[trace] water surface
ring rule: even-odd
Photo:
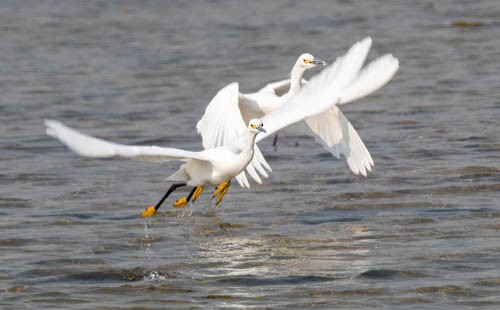
[[[427,309],[448,308],[497,309],[500,305],[499,193],[500,189],[499,93],[500,7],[496,1],[439,1],[435,2],[365,1],[283,1],[263,2],[233,1],[31,1],[5,1],[0,4],[0,250],[0,308],[10,309],[321,308],[365,309],[374,307]],[[119,159],[103,160],[80,158],[44,134],[43,118],[57,119],[92,135],[128,144],[156,144],[197,150],[201,144],[194,127],[208,102],[222,86],[239,80],[242,91],[255,91],[266,82],[286,77],[297,56],[306,51],[331,62],[356,41],[369,35],[375,40],[369,59],[390,52],[399,57],[402,67],[392,82],[376,94],[342,108],[369,148],[377,166],[367,179],[352,174],[343,160],[335,160],[308,135],[303,125],[281,132],[276,152],[268,140],[260,144],[274,170],[270,179],[247,190],[232,186],[222,204],[215,210],[207,190],[194,206],[178,211],[165,204],[158,216],[147,220],[138,217],[143,208],[156,202],[169,185],[164,178],[175,171],[178,163],[152,164]]]

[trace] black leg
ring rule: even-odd
[[[158,210],[164,201],[171,193],[177,189],[177,188],[182,187],[188,185],[185,183],[174,183],[167,191],[163,197],[161,199],[155,206],[155,212]]]
[[[196,185],[191,191],[187,197],[187,199],[186,197],[187,201],[188,203],[191,199],[197,188]]]
[[[161,199],[155,206],[151,206],[141,213],[142,218],[143,217],[149,217],[154,215],[164,201],[173,191],[179,187],[185,186],[188,184],[184,183],[175,183],[177,184],[172,184],[165,194]]]
[[[274,139],[272,145],[274,147],[274,151],[277,151],[277,144],[278,138],[278,134],[276,133],[274,137]]]

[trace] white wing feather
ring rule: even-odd
[[[352,102],[369,95],[386,85],[393,77],[399,68],[399,60],[391,54],[387,54],[374,60],[364,67],[356,78],[347,88],[342,91],[338,104],[341,105]],[[285,79],[283,80],[269,83],[257,92],[268,92],[280,95],[287,92],[290,86],[290,79]],[[304,85],[308,83],[308,81],[302,78],[302,84]]]
[[[303,87],[299,93],[291,98],[277,109],[262,118],[267,133],[258,135],[256,141],[258,142],[281,129],[311,116],[319,114],[325,111],[333,105],[338,103],[342,90],[346,88],[355,78],[358,74],[370,48],[372,40],[369,37],[354,44],[345,55],[316,75]]]
[[[199,152],[193,152],[172,148],[168,148],[156,146],[130,146],[111,142],[84,134],[66,126],[58,121],[50,120],[45,120],[46,134],[59,140],[74,152],[82,156],[98,158],[105,158],[117,156],[147,161],[160,162],[173,160],[182,161],[186,161],[193,159],[207,161],[210,159]]]
[[[354,128],[347,119],[337,107],[333,106],[325,112],[306,118],[306,122],[314,134],[317,140],[329,151],[339,159],[342,154],[346,159],[347,163],[354,174],[360,174],[366,177],[368,171],[370,172],[374,164],[371,156],[361,139]],[[381,57],[373,61],[363,69],[357,77],[346,89],[341,92],[340,99],[338,105],[354,101],[367,95],[372,93],[385,85],[395,74],[399,67],[399,61],[389,54]]]
[[[245,131],[247,124],[244,123],[239,106],[239,90],[238,83],[231,83],[220,90],[208,105],[203,116],[198,122],[196,127],[198,132],[202,137],[203,143],[203,148],[208,149],[224,145],[236,140],[241,133]],[[263,156],[257,145],[254,146],[254,156],[250,164],[246,167],[246,171],[258,184],[263,183],[257,171],[264,177],[269,177],[265,170],[272,171],[271,168]],[[250,186],[244,170],[236,178],[237,182],[243,187],[250,187]]]
[[[352,83],[347,88],[342,91],[338,105],[345,104],[362,98],[376,91],[384,86],[393,78],[399,67],[399,60],[391,54],[387,54],[374,60],[367,65],[363,69]]]
[[[354,174],[360,174],[366,177],[367,172],[371,171],[373,165],[374,165],[372,157],[354,128],[337,106],[333,106],[323,113],[304,119],[315,135],[318,141],[338,159],[342,154],[346,159],[348,165]]]
[[[316,76],[304,87],[303,91],[283,105],[279,109],[263,118],[268,134],[257,136],[257,142],[276,131],[304,118],[320,143],[336,157],[344,156],[353,173],[366,176],[374,164],[371,156],[366,147],[354,128],[336,105],[343,104],[359,99],[377,90],[386,84],[394,75],[399,67],[399,61],[390,54],[381,57],[373,61],[361,71],[360,70],[372,41],[367,38],[351,47],[347,54],[337,60],[333,65]],[[303,104],[300,112],[299,102],[308,102],[308,104]]]

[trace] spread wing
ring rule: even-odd
[[[359,99],[377,90],[386,84],[394,75],[399,67],[399,61],[391,55],[385,55],[373,61],[362,70],[360,70],[371,44],[370,38],[366,38],[352,46],[350,50],[342,57],[337,59],[335,63],[312,78],[310,82],[304,86],[302,91],[290,99],[275,111],[267,115],[262,119],[266,127],[267,134],[257,136],[257,142],[280,129],[304,119],[320,143],[336,157],[344,156],[353,173],[366,176],[374,164],[370,154],[354,128],[336,105],[343,104]]]
[[[160,162],[173,160],[180,161],[187,161],[191,159],[206,161],[211,161],[201,152],[192,152],[179,149],[154,146],[132,146],[114,143],[85,134],[68,127],[60,122],[52,120],[45,120],[46,134],[59,140],[74,152],[82,156],[98,158],[107,158],[117,156],[147,161]]]
[[[244,123],[239,105],[239,90],[238,83],[231,83],[220,90],[208,105],[203,116],[198,122],[196,127],[203,140],[203,148],[208,149],[225,145],[236,140],[239,135],[246,130],[247,124]],[[246,168],[246,172],[258,183],[263,183],[258,173],[267,178],[269,173],[265,170],[272,171],[257,145],[254,146],[254,156],[251,162]],[[241,187],[251,187],[244,171],[235,177]]]
[[[370,172],[374,164],[371,156],[361,139],[354,128],[343,114],[336,106],[333,106],[322,113],[306,118],[305,121],[314,134],[317,140],[329,151],[339,159],[342,154],[346,159],[347,163],[354,174],[360,174],[366,177],[368,171]],[[351,102],[370,94],[384,86],[387,82],[391,80],[399,67],[399,61],[389,54],[381,57],[373,61],[363,69],[353,82],[344,90],[341,93],[338,105]]]
[[[340,96],[339,105],[345,104],[359,99],[371,94],[384,86],[393,78],[399,67],[399,60],[391,54],[386,54],[374,60],[367,65],[363,69],[351,84],[347,88],[343,90]]]
[[[370,172],[374,164],[371,156],[361,139],[354,128],[337,106],[333,106],[324,112],[314,116],[304,119],[315,135],[318,141],[331,153],[339,159],[342,154],[346,159],[348,165],[354,174],[360,174],[366,177],[368,171]]]
[[[268,133],[258,135],[256,141],[258,142],[281,129],[306,118],[312,116],[322,113],[335,104],[339,102],[341,93],[354,79],[358,74],[371,46],[372,38],[367,38],[354,44],[345,55],[338,59],[332,64],[316,75],[303,87],[299,93],[289,99],[277,109],[261,118]]]

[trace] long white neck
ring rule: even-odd
[[[246,134],[245,135],[244,143],[242,151],[244,153],[248,152],[252,154],[252,158],[253,156],[255,140],[257,135],[257,133],[247,130]]]
[[[290,76],[290,88],[287,94],[290,95],[294,95],[300,91],[301,87],[302,79],[306,68],[295,65],[292,69]]]

